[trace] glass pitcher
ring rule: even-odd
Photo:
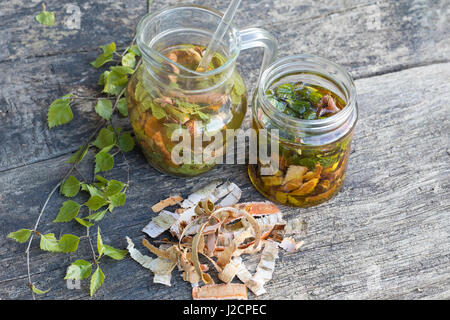
[[[241,76],[235,71],[236,61],[241,50],[258,47],[265,49],[261,71],[275,59],[277,54],[277,44],[273,36],[263,29],[251,28],[239,30],[232,24],[219,45],[207,71],[201,72],[194,71],[223,16],[220,12],[206,7],[194,5],[179,5],[144,16],[137,27],[137,44],[142,54],[143,63],[136,71],[129,83],[127,90],[127,104],[131,123],[137,140],[148,162],[155,168],[165,173],[177,176],[195,176],[210,170],[216,165],[216,161],[205,160],[200,153],[210,142],[203,138],[225,134],[225,129],[239,129],[247,110],[247,91]],[[173,141],[173,134],[178,128],[190,133],[190,138],[193,145],[196,138],[201,137],[201,148],[192,148],[190,161],[174,161],[173,152],[179,141]],[[220,150],[215,149],[216,156],[224,152],[226,143],[222,142]],[[187,154],[185,148],[181,153]]]

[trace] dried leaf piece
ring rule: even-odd
[[[257,267],[256,272],[250,280],[246,284],[248,288],[254,292],[254,294],[258,296],[265,293],[264,284],[271,280],[275,266],[275,261],[278,257],[278,244],[272,241],[266,241],[261,257],[261,259]]]
[[[128,244],[127,248],[129,252],[132,259],[136,261],[144,267],[150,270],[154,273],[153,283],[160,283],[166,285],[170,287],[171,273],[177,263],[163,258],[159,258],[154,259],[148,256],[144,255],[138,250],[134,248],[134,244],[130,238],[126,237]]]
[[[197,64],[201,61],[202,57],[199,52],[194,49],[196,48],[188,48],[186,51],[186,52]]]
[[[276,214],[280,212],[279,208],[274,204],[271,202],[268,201],[264,202],[254,202],[244,203],[237,205],[238,208],[242,208],[250,214],[254,216],[273,214]]]
[[[195,206],[194,210],[197,215],[200,216],[204,215],[207,216],[211,215],[214,210],[214,204],[211,200],[207,199],[201,201]]]
[[[240,257],[235,257],[228,263],[218,275],[219,279],[226,283],[230,283],[233,279],[237,273],[240,267],[242,261]]]
[[[242,245],[234,252],[233,256],[237,257],[245,254],[248,255],[254,255],[261,251],[266,241],[260,241],[260,242],[256,248],[253,246],[251,245],[255,242],[252,242],[246,245]]]
[[[304,242],[302,241],[296,242],[293,238],[287,237],[283,239],[279,246],[285,250],[286,251],[292,253],[296,251],[297,251],[298,248],[304,244]]]
[[[331,184],[329,180],[321,180],[317,186],[316,191],[320,193],[326,192],[329,188],[330,188]]]
[[[240,213],[244,215],[244,216],[251,225],[254,231],[255,242],[254,247],[255,248],[257,247],[261,239],[261,229],[258,223],[254,217],[246,211],[242,210],[240,210]]]
[[[228,190],[229,190],[229,194],[224,198],[217,204],[218,207],[222,207],[231,206],[239,202],[239,201],[241,197],[242,191],[236,184],[232,183],[231,184]]]
[[[201,226],[199,231],[198,232],[194,237],[192,243],[192,259],[194,267],[196,271],[199,275],[202,280],[205,284],[209,284],[213,283],[211,278],[207,274],[203,273],[202,269],[201,269],[198,257],[198,253],[203,250],[203,247],[199,245],[202,242],[204,246],[204,237],[202,234],[203,230],[209,222],[206,222]]]
[[[183,275],[183,280],[186,281],[190,282],[192,284],[196,284],[200,281],[200,277],[198,273],[196,272],[195,268],[192,263],[188,258],[186,252],[186,250],[185,250],[181,252],[180,256],[180,260],[179,262],[182,269],[184,270]]]
[[[270,230],[277,224],[285,223],[284,222],[281,211],[275,214],[265,215],[267,216],[258,217],[256,220],[260,226],[262,232],[269,230]]]
[[[181,205],[182,208],[187,208],[194,207],[199,202],[202,200],[206,199],[213,193],[217,186],[221,183],[220,180],[216,180],[200,189],[188,196],[188,198],[184,200],[182,204]]]
[[[290,193],[291,196],[303,196],[308,194],[312,192],[316,186],[319,180],[318,178],[314,178],[307,182],[302,185],[299,189],[295,190]]]
[[[175,251],[173,250],[163,250],[152,245],[149,241],[144,238],[142,240],[142,244],[151,252],[161,258],[163,258],[169,260],[173,262],[177,262],[177,255]]]
[[[285,230],[285,234],[299,234],[305,232],[307,228],[307,222],[300,218],[295,218],[297,219],[293,219],[286,222]]]
[[[235,184],[228,181],[224,183],[216,188],[208,197],[213,203],[215,203],[220,199],[226,196],[236,188],[240,189],[235,185]]]
[[[155,143],[167,159],[171,160],[171,155],[169,151],[167,149],[164,142],[160,131],[158,131],[154,134],[153,134],[152,138]]]
[[[243,261],[242,260],[237,271],[236,275],[240,281],[241,281],[245,284],[252,279],[252,275],[251,274],[246,267]],[[238,257],[234,258],[237,259],[238,259]]]
[[[177,263],[166,259],[161,258],[157,257],[159,258],[154,259],[151,269],[154,274],[154,277],[153,282],[156,283],[165,284],[163,285],[171,286],[171,274]]]
[[[175,52],[170,52],[165,56],[169,59],[175,62],[177,62],[177,56]],[[180,72],[179,68],[175,65],[171,63],[168,63],[168,64],[172,70],[173,73],[178,75]],[[169,75],[168,77],[171,82],[176,83],[177,81],[177,76],[175,75]]]
[[[183,198],[181,196],[177,195],[176,195],[168,198],[159,202],[153,206],[152,205],[152,210],[156,213],[166,208],[167,207],[175,205],[183,201]]]
[[[325,115],[323,114],[334,113],[339,112],[340,110],[336,105],[335,101],[331,95],[327,94],[328,95],[323,96],[319,102],[317,108],[318,108],[317,112],[317,116],[319,117]]]
[[[261,179],[263,181],[264,185],[268,187],[271,186],[278,186],[282,184],[283,182],[283,177],[273,176],[262,176]]]
[[[178,219],[170,228],[170,230],[171,234],[175,236],[179,239],[180,239],[182,233],[185,227],[189,225],[194,219],[196,216],[195,209],[194,207],[190,207],[190,208],[181,213]]]
[[[218,238],[216,232],[212,233],[211,233],[206,236],[206,242],[207,254],[208,256],[212,256],[217,245]]]
[[[337,185],[338,184],[336,184],[327,191],[322,193],[321,193],[317,195],[308,197],[306,201],[308,202],[312,202],[319,201],[326,198],[330,196],[330,194],[331,194],[336,191]]]
[[[194,300],[225,300],[229,299],[246,300],[247,298],[247,287],[243,284],[230,283],[228,284],[223,284],[207,285],[200,287],[193,287],[192,294]]]
[[[139,250],[135,249],[134,244],[130,238],[126,236],[126,239],[128,243],[127,250],[128,250],[131,257],[131,258],[140,264],[145,268],[150,269],[153,261],[154,259],[146,255],[143,255]]]
[[[179,218],[179,214],[173,213],[169,211],[163,210],[158,216],[153,218],[151,222],[146,226],[144,228],[142,231],[149,235],[150,237],[155,238],[157,237],[165,231],[169,229],[172,225],[174,225]]]
[[[283,184],[282,190],[286,192],[289,192],[294,190],[297,189],[302,186],[303,182],[303,179],[295,179],[297,180],[292,180],[288,182],[284,185]]]
[[[228,264],[236,250],[238,249],[239,245],[243,242],[248,238],[253,237],[253,234],[247,230],[244,231],[234,238],[229,246],[225,247],[223,251],[219,251],[215,252],[215,254],[218,258],[217,263],[221,268],[223,268]]]
[[[322,172],[323,167],[322,167],[320,163],[318,162],[316,165],[315,170],[313,171],[311,171],[304,175],[304,180],[307,181],[314,179],[319,178]]]
[[[284,228],[285,230],[285,224],[277,224],[273,226],[272,230],[269,230],[271,231],[267,233],[267,239],[270,240],[278,242],[282,242],[285,233]]]
[[[303,166],[298,166],[292,165],[290,166],[289,166],[284,179],[283,184],[284,185],[293,180],[299,180],[301,184],[304,175],[308,170],[308,168]]]

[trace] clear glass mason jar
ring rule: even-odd
[[[267,68],[262,75],[253,99],[252,108],[253,127],[257,132],[262,129],[267,129],[269,139],[271,129],[278,129],[279,150],[271,150],[272,156],[278,164],[278,170],[272,170],[272,175],[262,175],[264,166],[259,158],[257,164],[250,164],[248,170],[251,181],[258,191],[271,200],[284,205],[299,207],[313,206],[327,201],[337,193],[344,183],[351,142],[358,115],[355,86],[350,74],[337,64],[316,56],[304,54],[282,58]],[[345,107],[335,114],[323,119],[311,120],[305,120],[292,117],[281,112],[270,103],[266,96],[266,91],[283,84],[301,82],[326,89],[338,96],[345,102]]]
[[[176,129],[185,129],[190,135],[191,145],[196,138],[210,137],[229,129],[239,129],[246,113],[247,103],[247,90],[241,77],[235,69],[237,59],[241,50],[257,47],[263,47],[265,51],[261,71],[275,59],[277,52],[276,40],[265,30],[257,28],[250,28],[239,31],[234,25],[230,26],[213,58],[209,68],[206,72],[198,72],[194,70],[204,52],[222,17],[220,12],[205,7],[194,5],[180,5],[146,15],[140,22],[137,29],[137,44],[142,54],[143,62],[130,80],[127,90],[127,102],[129,117],[137,140],[148,162],[155,168],[165,173],[178,176],[195,176],[210,170],[215,166],[214,162],[202,160],[202,150],[210,142],[205,142],[202,149],[192,149],[192,161],[179,164],[173,160],[172,151],[179,141],[172,141],[172,135]]]

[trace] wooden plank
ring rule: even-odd
[[[95,58],[95,54],[84,53],[73,55],[40,58],[18,63],[5,63],[0,65],[1,70],[7,73],[0,80],[0,117],[2,125],[0,129],[0,135],[2,143],[0,154],[0,170],[25,165],[30,162],[43,159],[64,153],[75,148],[78,144],[89,136],[92,129],[99,118],[93,111],[94,101],[83,101],[73,107],[74,120],[66,126],[49,130],[47,123],[48,106],[55,99],[75,90],[81,95],[89,96],[97,95],[95,91],[97,79],[102,72],[87,69],[87,64]],[[10,68],[14,68],[14,72],[7,72]]]
[[[368,76],[418,64],[427,64],[442,58],[450,48],[450,39],[445,21],[450,15],[444,1],[430,3],[429,7],[415,6],[409,1],[399,1],[394,4],[382,2],[380,11],[382,24],[382,29],[373,29],[368,20],[375,8],[371,5],[355,7],[351,10],[322,15],[310,20],[300,21],[293,20],[286,25],[280,23],[281,16],[272,13],[268,19],[274,23],[269,29],[277,35],[280,45],[280,55],[306,52],[315,53],[329,58],[344,65],[357,77]],[[95,125],[97,117],[92,110],[93,103],[84,102],[74,107],[75,119],[70,125],[48,130],[46,122],[47,109],[51,101],[73,90],[83,90],[87,95],[97,89],[96,82],[100,73],[89,65],[98,52],[91,51],[81,53],[41,57],[0,63],[0,72],[8,76],[0,78],[0,119],[7,124],[0,127],[0,136],[4,142],[0,150],[0,171],[55,157],[77,149],[83,137],[87,137]],[[243,52],[239,60],[239,67],[251,91],[256,83],[261,56],[252,51]],[[129,40],[128,36],[113,34],[107,41],[120,38]],[[287,11],[292,18],[301,8],[293,7]],[[426,23],[432,16],[434,20],[432,27],[426,27]],[[253,3],[249,10],[244,8],[242,12],[256,12]],[[256,24],[250,15],[245,20]],[[263,1],[262,7],[267,7],[269,1]],[[333,30],[340,30],[337,37]]]
[[[55,25],[51,27],[40,25],[34,17],[42,11],[42,1],[32,0],[34,1],[11,0],[13,1],[3,1],[0,5],[0,61],[8,61],[39,56],[49,56],[62,53],[77,52],[96,49],[101,45],[115,41],[118,45],[127,46],[133,36],[138,19],[147,12],[147,2],[142,0],[117,1],[113,0],[87,1],[61,1],[55,0],[45,1],[48,11],[55,12]]]
[[[318,207],[303,209],[282,208],[289,219],[300,217],[308,222],[308,234],[302,237],[306,244],[298,254],[281,254],[273,279],[267,285],[268,294],[261,299],[345,299],[352,298],[389,299],[450,298],[450,222],[448,218],[450,203],[449,137],[450,121],[447,109],[442,107],[450,97],[450,63],[409,69],[399,72],[358,80],[360,118],[356,130],[345,187],[337,197]],[[64,163],[68,156],[64,156],[0,173],[0,299],[31,298],[26,285],[25,247],[5,238],[6,234],[19,228],[32,226],[47,192],[51,190],[68,167]],[[263,200],[250,184],[244,166],[222,166],[203,176],[188,180],[167,177],[149,168],[140,152],[134,151],[128,155],[131,167],[131,186],[126,206],[107,216],[100,224],[105,242],[123,249],[126,245],[125,236],[130,236],[138,243],[142,237],[141,229],[153,216],[149,208],[170,193],[188,194],[195,187],[215,177],[229,178],[243,188],[244,200]],[[107,277],[95,299],[190,299],[191,289],[175,270],[171,288],[152,283],[152,275],[128,258],[119,262],[102,259],[102,268]],[[68,290],[63,279],[65,268],[78,258],[91,259],[87,243],[83,243],[79,253],[71,255],[42,253],[36,241],[32,247],[32,267],[33,279],[40,288],[53,288],[43,299],[88,299],[88,282],[84,281],[80,290]],[[51,224],[64,198],[56,195],[51,201],[40,228],[41,232],[70,232],[81,235],[82,229],[74,224]],[[105,176],[125,180],[124,165],[120,164]],[[83,176],[92,177],[92,154],[82,169]],[[257,262],[252,258],[249,264]]]
[[[123,46],[127,45],[135,30],[136,23],[148,10],[147,0],[117,1],[112,0],[90,1],[62,1],[54,0],[46,1],[47,9],[55,13],[55,25],[51,27],[40,26],[35,20],[35,16],[42,10],[40,0],[25,1],[19,0],[13,0],[0,3],[0,61],[20,59],[38,56],[55,55],[60,53],[77,52],[91,50],[102,44],[114,41]],[[243,2],[240,13],[236,18],[236,23],[241,26],[247,26],[250,21],[260,21],[264,25],[283,21],[287,17],[291,19],[303,19],[307,17],[315,17],[322,14],[347,10],[357,5],[362,5],[359,0],[343,1],[329,0],[318,3],[297,0],[289,1],[289,5],[273,0]],[[177,4],[192,3],[204,5],[224,11],[227,5],[225,1],[218,2],[210,0],[192,1],[168,0],[153,0],[151,7],[152,11]]]
[[[430,1],[425,0],[401,1],[364,1],[342,0],[314,1],[294,0],[284,1],[260,0],[243,2],[235,20],[236,25],[240,27],[261,27],[273,33],[278,40],[280,56],[304,53],[316,54],[341,64],[351,71],[354,76],[358,78],[399,70],[408,67],[439,62],[447,62],[450,45],[448,22],[450,18],[450,4],[446,0]],[[168,0],[167,4],[193,3],[212,7],[224,11],[228,3],[211,0]],[[252,64],[247,63],[260,58],[253,53],[243,53],[241,61],[246,61],[246,72],[254,70],[258,63]],[[446,49],[436,50],[437,46]]]

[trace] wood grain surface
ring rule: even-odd
[[[306,243],[297,254],[280,254],[273,280],[266,285],[268,293],[259,299],[450,299],[450,170],[449,166],[450,100],[450,10],[448,1],[338,1],[262,0],[243,2],[235,23],[240,27],[255,26],[263,27],[278,36],[280,56],[298,53],[311,53],[320,55],[344,65],[356,78],[360,116],[356,129],[345,187],[334,199],[317,207],[305,209],[281,208],[288,219],[301,218],[308,223],[307,233],[298,237]],[[24,251],[25,246],[5,238],[9,232],[33,225],[47,195],[68,169],[67,159],[91,133],[99,120],[93,109],[94,102],[85,101],[74,106],[74,122],[48,131],[46,124],[47,107],[52,100],[74,90],[87,95],[94,93],[100,72],[89,65],[98,53],[97,47],[114,40],[122,47],[130,43],[137,21],[147,12],[147,1],[136,0],[128,1],[46,1],[48,9],[56,12],[56,27],[45,27],[35,23],[34,16],[40,11],[41,1],[11,0],[0,5],[0,124],[0,299],[30,299]],[[243,200],[263,200],[248,180],[245,166],[221,166],[203,176],[187,180],[164,176],[149,167],[138,149],[126,155],[131,166],[130,189],[126,205],[105,218],[100,224],[105,242],[119,248],[126,247],[125,235],[139,242],[143,235],[141,229],[153,216],[150,206],[172,193],[188,195],[192,190],[214,178],[229,179],[243,188]],[[152,275],[127,257],[122,261],[102,260],[105,282],[94,299],[191,299],[190,287],[175,270],[171,288],[152,283]],[[81,243],[77,254],[52,254],[41,251],[36,240],[31,248],[33,282],[40,288],[52,288],[42,299],[89,299],[88,281],[83,281],[80,290],[69,290],[63,278],[68,264],[77,259],[90,259],[88,243]],[[82,234],[83,228],[74,223],[62,224],[51,223],[65,198],[57,194],[51,200],[40,226],[41,232]],[[254,88],[262,52],[242,52],[238,66],[250,90]],[[126,180],[125,164],[116,156],[117,165],[105,177]],[[77,23],[68,21],[70,4],[78,6],[81,13],[80,29],[68,29]],[[85,177],[93,178],[92,153],[79,169]],[[194,1],[223,10],[228,1]],[[152,10],[166,5],[190,2],[153,0]],[[250,258],[248,265],[255,265],[256,259]],[[118,121],[128,127],[127,119]],[[85,201],[84,194],[75,199]]]

